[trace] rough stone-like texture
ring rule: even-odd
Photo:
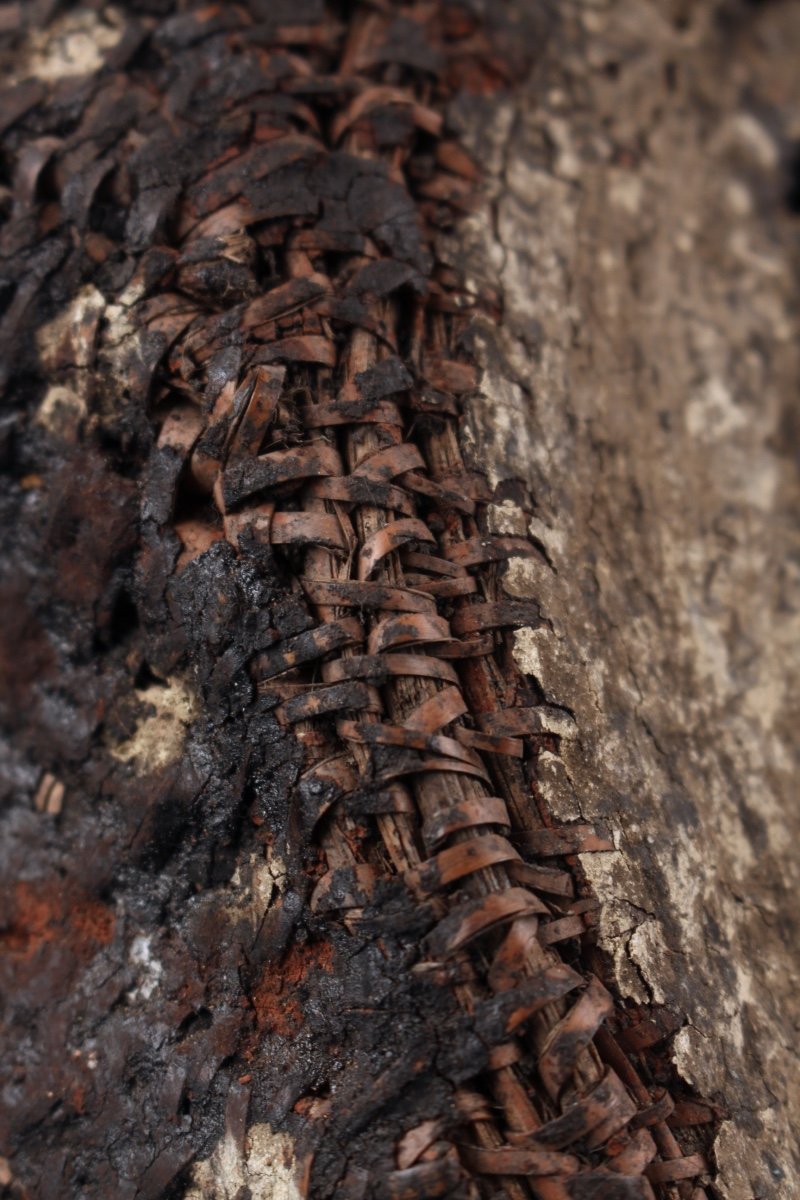
[[[798,812],[791,799],[792,735],[797,723],[797,515],[796,318],[796,202],[790,173],[793,140],[800,134],[800,93],[792,49],[800,37],[800,11],[793,3],[652,5],[631,0],[610,4],[560,5],[563,24],[524,94],[505,106],[462,105],[458,117],[492,176],[493,214],[471,217],[452,249],[461,257],[466,239],[474,278],[498,287],[505,309],[501,328],[476,325],[473,344],[485,367],[482,394],[472,403],[464,437],[499,485],[494,517],[498,530],[530,529],[545,547],[552,569],[512,561],[505,577],[509,593],[540,598],[552,629],[517,633],[516,657],[540,682],[548,699],[575,714],[576,734],[566,725],[559,754],[542,762],[541,788],[556,815],[609,823],[620,851],[584,862],[605,907],[599,939],[613,958],[621,991],[637,1001],[665,1004],[684,1021],[673,1048],[681,1074],[731,1113],[717,1140],[720,1194],[730,1200],[800,1195],[798,1055]],[[523,478],[535,503],[526,515],[503,480]]]

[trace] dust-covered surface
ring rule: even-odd
[[[523,478],[533,499],[533,516],[508,497],[492,513],[497,529],[517,533],[527,525],[553,566],[512,561],[505,577],[510,595],[538,598],[553,629],[518,630],[515,657],[576,720],[541,779],[542,794],[558,814],[610,822],[620,853],[583,860],[604,905],[600,935],[624,994],[669,1007],[684,1025],[673,1044],[680,1071],[731,1114],[717,1138],[720,1194],[731,1200],[790,1197],[800,1192],[798,1060],[798,814],[794,784],[798,696],[797,177],[800,106],[796,69],[800,14],[793,3],[657,5],[629,3],[563,5],[564,26],[524,97],[514,104],[462,106],[464,132],[494,174],[493,219],[469,219],[452,251],[460,256],[466,239],[475,279],[498,285],[505,305],[502,329],[477,324],[473,342],[485,365],[483,395],[473,403],[464,439],[495,479]]]

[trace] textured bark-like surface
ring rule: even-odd
[[[800,35],[800,12],[792,3],[654,5],[623,3],[559,5],[563,23],[523,96],[508,105],[463,106],[461,129],[495,174],[493,217],[472,217],[450,251],[463,263],[466,237],[473,278],[502,290],[503,329],[477,322],[474,343],[485,364],[482,397],[469,403],[473,454],[497,479],[525,478],[533,501],[533,518],[512,497],[492,510],[497,530],[535,533],[551,565],[511,563],[504,584],[511,597],[536,596],[551,627],[516,633],[516,658],[540,683],[548,700],[571,710],[576,727],[540,769],[540,788],[551,810],[564,818],[608,821],[620,852],[585,862],[603,907],[599,928],[622,991],[636,1001],[663,1004],[681,1025],[673,1050],[682,1074],[730,1112],[716,1142],[719,1193],[734,1200],[799,1194],[796,1127],[800,1113],[797,1052],[798,812],[792,789],[797,727],[797,207],[796,156],[800,103],[793,50]]]
[[[759,1109],[739,1086],[730,1038],[709,1059],[694,1050],[685,1031],[707,1022],[710,1040],[748,985],[722,900],[709,953],[697,945],[693,888],[713,887],[703,825],[727,802],[716,794],[740,769],[695,751],[694,776],[669,753],[676,708],[651,704],[637,657],[660,653],[657,686],[699,705],[683,622],[692,572],[670,600],[653,564],[649,512],[668,506],[655,488],[647,413],[668,427],[676,392],[648,383],[664,352],[624,289],[647,295],[646,255],[663,233],[644,219],[644,198],[689,121],[700,147],[707,127],[721,132],[716,154],[766,153],[761,125],[708,115],[710,97],[692,90],[691,57],[727,52],[737,26],[713,26],[694,50],[692,18],[681,32],[645,11],[488,5],[484,14],[455,3],[11,6],[4,25],[15,88],[3,96],[4,150],[10,184],[4,233],[4,1186],[16,1197],[704,1197],[707,1150],[724,1103],[740,1123]],[[713,429],[730,356],[728,295],[684,356],[696,374],[682,456]],[[606,129],[602,108],[664,61],[665,116]],[[745,380],[759,353],[774,372],[777,310],[763,287],[741,326]],[[770,1154],[774,1129],[721,1175],[767,1183],[790,1167]],[[729,518],[708,536],[736,538],[739,494],[726,498],[727,474],[694,485]],[[612,289],[621,345],[591,313],[599,278]],[[617,970],[596,952],[590,874],[606,905],[599,923]],[[666,278],[704,312],[707,276]],[[585,411],[603,418],[615,379],[620,428],[576,422]],[[640,233],[621,267],[619,205]],[[476,162],[486,162],[495,206],[475,201]],[[691,528],[690,489],[674,483],[676,522]],[[673,622],[682,668],[664,650],[663,622]],[[719,344],[718,375],[702,377],[702,354]],[[677,1038],[683,1083],[665,1037],[687,1019]],[[778,817],[764,827],[762,853],[774,851]],[[723,405],[721,437],[743,423]],[[674,316],[677,344],[697,316]],[[635,604],[637,641],[626,641],[628,609]],[[618,544],[625,563],[604,562],[603,547]]]

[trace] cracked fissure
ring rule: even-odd
[[[485,518],[493,494],[479,475],[465,468],[459,446],[460,399],[477,384],[463,337],[475,315],[497,318],[493,296],[468,294],[454,272],[432,259],[433,234],[476,200],[477,169],[454,140],[445,138],[442,115],[449,92],[458,84],[488,90],[504,73],[490,38],[468,14],[443,3],[404,8],[400,33],[391,11],[351,4],[345,30],[321,20],[302,71],[275,42],[284,96],[299,95],[271,125],[268,114],[182,195],[165,268],[174,289],[148,278],[125,311],[139,337],[166,335],[158,445],[178,481],[172,526],[181,543],[177,575],[223,540],[266,570],[271,552],[291,568],[294,591],[313,619],[305,632],[254,649],[251,677],[304,748],[300,791],[319,806],[307,820],[325,863],[311,896],[311,910],[356,932],[377,906],[388,882],[404,884],[427,915],[429,928],[411,970],[453,992],[484,1052],[474,1078],[454,1080],[455,1118],[428,1131],[424,1122],[404,1137],[394,1177],[381,1182],[391,1195],[446,1194],[472,1176],[482,1194],[540,1198],[704,1196],[710,1121],[675,1136],[668,1035],[673,1029],[639,1010],[612,1005],[607,970],[590,938],[597,912],[574,855],[612,847],[587,826],[553,828],[535,781],[539,752],[558,753],[559,736],[537,685],[516,664],[512,629],[542,628],[538,607],[505,599],[501,571],[508,560],[548,555],[535,536],[493,536]],[[260,253],[270,255],[275,274],[268,291],[252,290],[245,267]],[[323,205],[280,174],[308,158]],[[249,172],[258,181],[260,207],[242,189]],[[310,1115],[324,1119],[332,1102],[319,1101]],[[417,1068],[410,1062],[396,1084],[405,1087]],[[349,1128],[369,1119],[366,1103]]]

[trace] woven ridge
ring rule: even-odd
[[[529,539],[486,534],[486,482],[464,464],[459,447],[460,398],[477,385],[459,340],[474,309],[494,315],[494,298],[466,291],[455,270],[435,258],[435,231],[475,201],[478,169],[445,130],[442,110],[450,89],[464,83],[485,87],[503,77],[503,64],[473,16],[444,2],[408,6],[355,5],[346,30],[332,21],[256,28],[245,11],[217,6],[180,18],[207,32],[215,24],[246,45],[252,28],[262,83],[230,117],[247,114],[253,123],[201,169],[179,198],[171,265],[177,285],[136,303],[134,320],[166,347],[159,444],[180,466],[177,572],[222,538],[244,555],[268,545],[289,564],[316,624],[253,654],[251,677],[306,748],[301,789],[328,868],[315,884],[311,907],[357,929],[385,878],[400,879],[432,916],[415,968],[454,992],[489,1051],[489,1071],[458,1091],[459,1127],[424,1121],[397,1144],[395,1173],[379,1183],[390,1197],[442,1195],[457,1189],[545,1200],[647,1200],[656,1194],[705,1197],[695,1180],[709,1169],[703,1154],[683,1152],[667,1121],[673,1102],[643,1081],[608,1029],[613,999],[574,949],[596,906],[577,891],[563,857],[611,847],[589,827],[546,828],[533,803],[526,763],[531,747],[554,736],[549,713],[515,667],[504,630],[543,623],[536,605],[505,600],[497,568],[510,558],[540,554]],[[255,291],[250,268],[256,251],[274,262],[273,287]]]

